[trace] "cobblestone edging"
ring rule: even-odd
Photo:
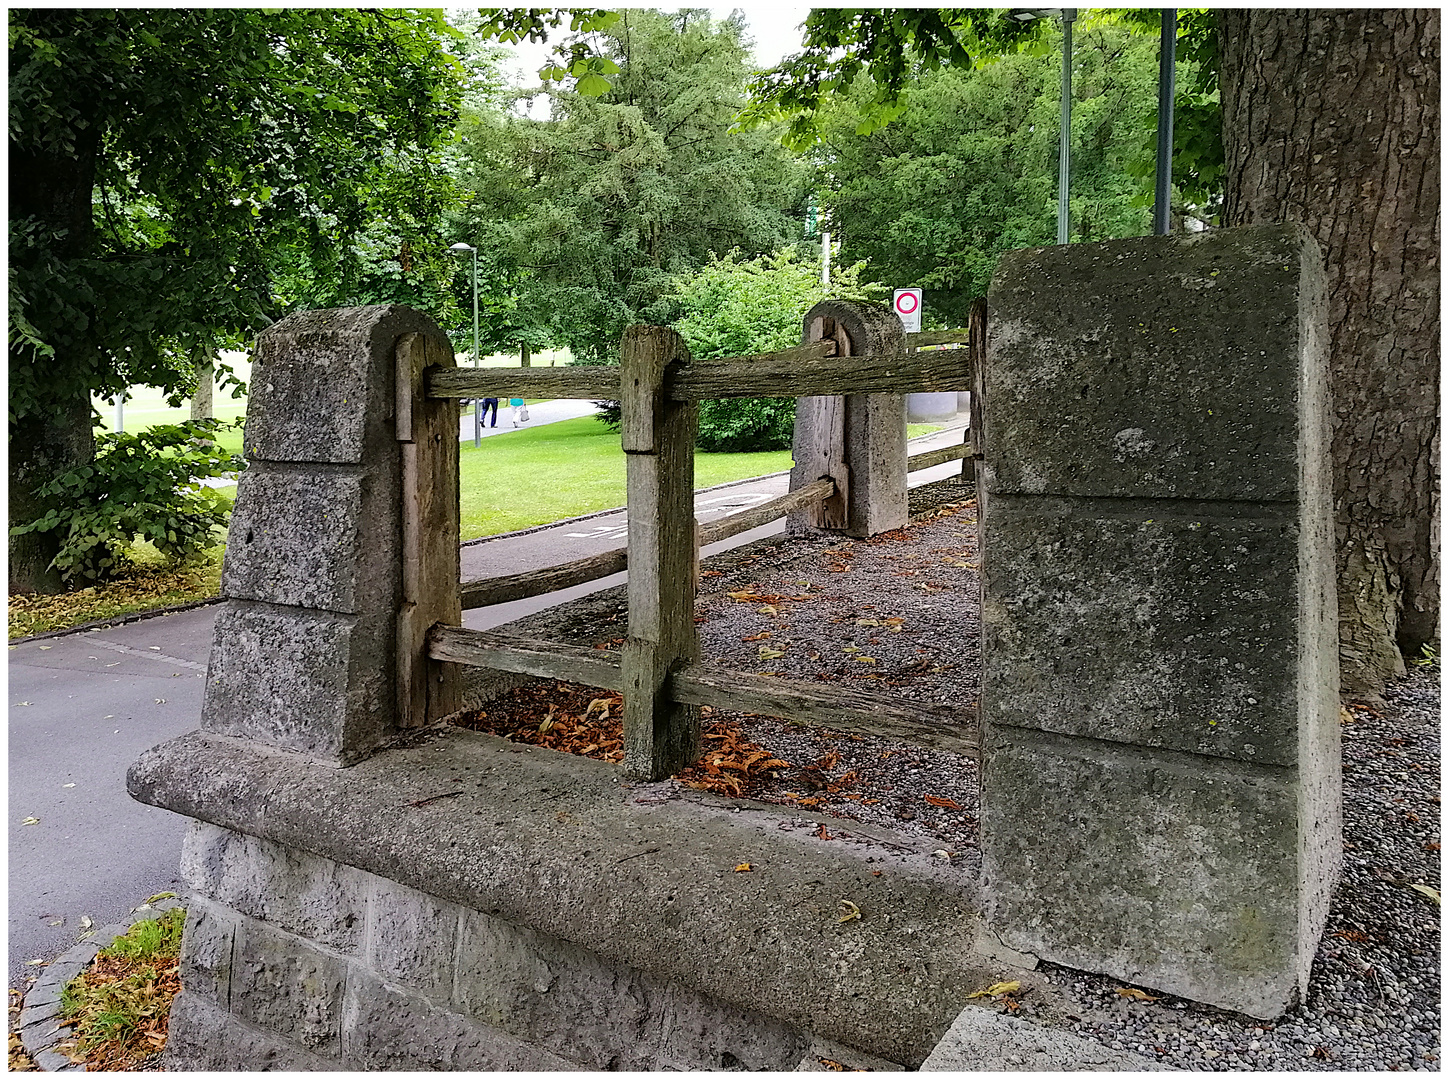
[[[26,994],[17,1025],[25,1051],[41,1071],[85,1071],[85,1063],[75,1063],[54,1048],[69,1036],[69,1030],[60,1025],[61,994],[65,985],[89,967],[99,951],[139,921],[155,917],[162,912],[181,903],[178,899],[168,899],[152,904],[144,904],[126,921],[109,925],[97,931],[88,939],[73,946],[50,964]]]

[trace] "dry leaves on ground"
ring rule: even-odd
[[[515,687],[481,710],[459,717],[457,725],[537,746],[611,762],[622,762],[623,752],[621,709],[623,697],[594,688],[558,681]],[[704,751],[699,761],[675,775],[684,786],[733,797],[744,796],[776,769],[790,768],[789,764],[743,736],[739,722],[713,718],[704,722]]]
[[[74,1037],[55,1047],[74,1061],[86,1063],[87,1071],[134,1071],[152,1066],[166,1042],[171,1004],[180,987],[177,955],[184,910],[172,909],[151,925],[151,933],[136,928],[98,955],[90,967],[67,986],[63,998],[63,1024],[74,1029]]]

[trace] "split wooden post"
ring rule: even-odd
[[[673,702],[668,689],[670,675],[698,659],[699,643],[694,621],[696,526],[693,510],[693,450],[698,421],[697,403],[670,401],[664,390],[665,371],[674,362],[688,363],[689,356],[680,336],[666,328],[636,325],[624,331],[621,360],[621,439],[626,458],[628,533],[628,637],[620,654],[624,689],[624,772],[633,778],[653,780],[668,776],[699,758],[700,718],[698,706]]]
[[[798,400],[793,446],[795,464],[790,481],[792,491],[826,477],[835,483],[835,494],[790,516],[786,525],[792,534],[808,534],[822,530],[840,530],[862,538],[902,527],[908,522],[905,399],[901,392],[802,397]],[[805,314],[804,343],[833,339],[837,357],[861,356],[875,358],[882,367],[906,356],[904,330],[898,317],[886,306],[847,301],[822,301]]]
[[[849,471],[846,462],[846,398],[842,396],[808,396],[797,400],[793,453],[794,461],[790,484],[791,491],[827,478],[833,482],[833,492],[819,502],[804,507],[789,517],[787,525],[791,532],[846,528],[848,519]],[[804,345],[825,341],[834,342],[837,357],[850,356],[850,339],[834,317],[812,312],[805,324]]]
[[[426,397],[427,368],[453,367],[452,352],[443,341],[419,332],[400,337],[396,349],[396,429],[402,457],[402,592],[397,624],[398,726],[420,727],[461,709],[461,668],[429,658],[427,635],[434,623],[461,626],[459,591],[459,448],[456,409],[451,400]]]
[[[981,517],[981,471],[984,466],[984,409],[987,318],[987,302],[985,298],[978,298],[971,303],[968,319],[970,357],[973,382],[970,398],[968,435],[971,446],[971,455],[963,462],[962,479],[971,480],[975,485],[978,498],[978,522]]]

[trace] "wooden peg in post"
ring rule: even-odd
[[[635,326],[625,332],[621,358],[622,441],[625,448],[628,515],[628,637],[621,652],[625,702],[623,716],[626,775],[642,779],[661,779],[698,760],[700,739],[699,707],[674,703],[666,690],[670,674],[698,659],[699,646],[694,621],[696,526],[693,511],[693,451],[698,419],[697,403],[668,401],[662,389],[668,364],[689,359],[680,336],[667,328]]]

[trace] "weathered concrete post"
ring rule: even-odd
[[[1266,1019],[1285,1011],[1305,985],[1341,858],[1337,672],[1322,268],[1314,240],[1296,225],[1024,250],[1003,258],[992,286],[986,409],[982,836],[989,925],[1013,948]]]
[[[905,526],[908,520],[906,485],[906,419],[904,395],[863,394],[844,396],[814,396],[798,399],[795,423],[791,491],[827,476],[836,482],[838,494],[819,505],[798,510],[787,517],[787,527],[792,536],[826,530],[842,530],[853,536],[870,536]],[[814,306],[804,317],[803,344],[834,339],[838,356],[895,356],[904,353],[904,331],[899,318],[886,306],[846,301],[824,301]]]
[[[426,660],[422,635],[434,621],[458,623],[457,429],[451,401],[427,401],[421,390],[427,366],[453,366],[452,347],[428,317],[400,306],[309,311],[285,318],[260,336],[243,448],[249,466],[240,477],[222,579],[226,605],[216,620],[202,719],[203,731],[248,738],[345,765],[364,757],[392,733],[456,709],[456,669]]]

